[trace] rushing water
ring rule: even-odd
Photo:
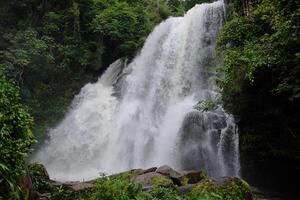
[[[127,67],[120,59],[112,64],[96,84],[87,84],[76,97],[71,108],[62,122],[55,128],[49,131],[47,140],[34,156],[32,160],[43,163],[49,172],[51,178],[61,180],[85,180],[95,178],[101,173],[114,173],[134,168],[143,168],[167,164],[177,169],[187,170],[192,169],[203,169],[211,176],[239,176],[238,134],[232,117],[224,112],[221,106],[217,106],[212,110],[198,110],[194,107],[199,102],[217,101],[219,94],[215,84],[215,74],[216,68],[215,49],[216,37],[222,25],[224,18],[224,4],[222,0],[213,3],[197,5],[186,13],[185,17],[172,17],[158,25],[147,39],[139,55]]]

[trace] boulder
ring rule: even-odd
[[[194,195],[199,196],[206,194],[211,195],[215,194],[225,199],[232,199],[239,195],[239,199],[249,200],[253,200],[253,195],[248,184],[244,181],[242,179],[226,177],[211,179],[208,178],[203,171],[191,171],[179,172],[165,165],[158,168],[154,167],[145,170],[139,169],[132,170],[118,174],[99,178],[103,181],[116,178],[118,182],[118,176],[127,178],[136,183],[141,184],[143,192],[151,193],[156,191],[160,188],[167,188],[179,192],[184,195],[190,192]],[[57,194],[57,191],[63,189],[67,194],[75,197],[80,194],[86,194],[90,195],[93,187],[98,179],[85,182],[61,182],[50,180],[47,172],[43,166],[39,164],[34,164],[29,166],[29,173],[30,177],[25,177],[21,181],[24,193],[28,196],[30,200],[51,200],[51,195]],[[59,197],[61,199],[65,193],[61,193]],[[36,195],[30,196],[31,193]]]
[[[133,181],[137,183],[142,185],[143,187],[150,186],[154,183],[152,182],[154,177],[162,178],[160,177],[164,178],[165,177],[161,174],[154,172],[151,172],[143,174],[137,176],[133,178]]]
[[[105,175],[104,173],[102,177],[100,177],[100,179],[103,178],[112,178],[120,176],[124,176],[131,175],[133,176],[143,174],[143,171],[146,171],[142,169],[131,169],[133,170],[125,171],[123,172],[110,175]]]
[[[204,172],[200,170],[201,171],[188,171],[184,172],[184,175],[180,178],[182,179],[186,179],[188,184],[193,184],[197,183],[206,178],[207,178]]]
[[[166,165],[160,167],[156,170],[156,174],[157,173],[168,176],[176,178],[182,177],[180,176],[184,175],[176,171],[170,167]]]
[[[157,167],[153,167],[148,169],[142,170],[141,170],[137,173],[140,175],[152,172],[155,172],[157,169]]]
[[[169,177],[172,180],[174,184],[179,186],[183,185],[182,182],[182,178],[183,174],[177,171],[166,165],[159,167],[156,171],[156,172]]]
[[[58,186],[58,187],[62,186],[70,189],[73,191],[81,191],[86,189],[93,188],[95,186],[96,180],[91,180],[93,181],[83,182],[64,182],[52,181],[52,183],[54,186]]]

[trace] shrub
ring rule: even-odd
[[[105,200],[126,200],[135,199],[135,197],[141,195],[141,186],[130,181],[128,177],[124,176],[120,176],[122,177],[118,177],[103,179],[99,180],[96,184],[95,192],[93,194],[91,199],[94,200],[100,200],[98,199]]]
[[[30,129],[33,123],[32,119],[28,113],[26,108],[21,104],[21,100],[19,92],[17,88],[6,80],[3,74],[2,67],[0,66],[0,138],[0,186],[0,198],[9,199],[18,199],[20,194],[20,190],[18,184],[19,179],[25,172],[25,162],[24,160],[27,156],[29,152],[29,147],[34,141],[34,139]]]

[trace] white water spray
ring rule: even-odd
[[[238,136],[232,117],[224,112],[220,105],[209,111],[200,111],[193,108],[200,101],[215,101],[220,97],[215,85],[215,72],[216,68],[215,49],[216,37],[222,25],[224,16],[224,4],[222,0],[213,3],[197,5],[183,17],[170,18],[156,27],[147,39],[141,52],[125,70],[120,60],[111,65],[102,77],[94,84],[87,84],[75,99],[73,105],[63,121],[55,128],[49,132],[49,138],[32,159],[45,164],[51,178],[61,180],[85,180],[95,178],[101,173],[114,173],[128,170],[134,168],[143,168],[167,164],[176,169],[203,169],[211,176],[238,176],[239,169]],[[116,92],[116,85],[120,86]]]

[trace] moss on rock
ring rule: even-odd
[[[224,184],[219,185],[219,184],[212,180],[208,179],[202,181],[192,190],[190,194],[193,198],[206,196],[204,197],[211,197],[212,199],[233,200],[249,200],[253,199],[253,196],[251,192],[250,187],[246,182],[241,179],[237,178],[228,178],[224,183]]]
[[[252,200],[253,196],[251,192],[250,187],[246,182],[238,178],[221,178],[214,180],[207,177],[203,171],[197,171],[186,172],[181,178],[181,182],[189,186],[182,192],[182,188],[174,184],[171,175],[164,175],[154,172],[138,175],[137,171],[133,170],[123,173],[87,182],[69,182],[63,183],[50,180],[46,169],[40,164],[33,164],[28,167],[33,186],[39,197],[47,196],[54,200],[83,200],[87,199],[120,200],[128,200],[132,199],[145,200],[168,200],[172,199],[181,200],[216,200],[220,199],[225,200]],[[194,184],[188,184],[191,179]],[[188,173],[192,176],[187,176]]]
[[[175,187],[172,180],[170,178],[163,176],[155,176],[151,178],[151,184],[154,188],[157,187],[171,187],[171,188]]]

